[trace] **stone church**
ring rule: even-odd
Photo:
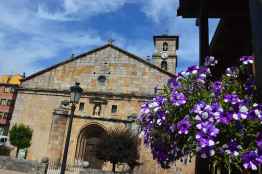
[[[105,45],[85,53],[73,57],[27,77],[23,80],[18,92],[11,124],[20,123],[27,125],[33,129],[32,145],[27,151],[27,159],[32,160],[41,160],[44,156],[52,160],[60,161],[62,158],[69,111],[67,105],[69,98],[69,88],[77,82],[79,82],[84,91],[76,110],[72,130],[68,157],[68,161],[88,161],[91,168],[105,168],[105,164],[95,158],[96,144],[100,137],[109,129],[115,127],[128,127],[134,118],[139,112],[141,104],[152,97],[157,92],[161,91],[161,86],[166,83],[169,78],[173,76],[176,70],[177,62],[178,36],[173,36],[162,35],[153,37],[155,50],[151,60],[146,60],[116,46],[111,42]],[[136,173],[146,173],[150,174],[167,173],[169,171],[163,171],[152,158],[150,152],[141,142],[140,149],[140,159],[141,165]],[[193,170],[194,166],[187,166],[186,169],[181,164],[180,168],[176,167],[172,170],[183,170],[185,174],[189,174]]]

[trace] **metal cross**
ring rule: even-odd
[[[114,44],[112,43],[116,41],[114,40],[113,40],[111,37],[108,41],[109,44]]]

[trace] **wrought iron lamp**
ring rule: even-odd
[[[75,104],[79,103],[80,98],[83,91],[84,90],[80,87],[80,83],[76,82],[74,86],[70,87],[70,95],[71,111],[69,120],[69,124],[68,127],[66,140],[64,148],[63,158],[62,163],[61,170],[60,174],[65,174],[67,158],[69,146],[71,133],[72,126],[74,114],[76,108]]]

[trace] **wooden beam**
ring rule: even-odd
[[[256,60],[256,69],[255,67],[256,73],[256,83],[258,90],[260,102],[262,99],[262,77],[261,79],[262,73],[262,30],[262,24],[261,20],[262,14],[262,0],[251,0],[249,1],[250,9],[251,25],[252,29],[253,43],[253,50],[255,54]]]
[[[199,25],[199,44],[200,48],[199,53],[200,51],[199,60],[199,64],[200,66],[204,65],[205,59],[209,54],[209,37],[208,20],[208,2],[207,0],[204,0],[200,1],[200,8]]]
[[[205,58],[209,55],[209,45],[208,18],[208,0],[202,0],[200,1],[199,16],[199,65],[202,66],[203,66],[205,62]],[[208,160],[204,159],[203,159],[198,155],[197,154],[196,161],[196,169],[195,173],[198,174],[210,174],[209,168],[209,164]]]
[[[208,14],[209,18],[233,17],[248,16],[248,6],[249,0],[229,0],[231,1],[225,0],[208,0],[209,4],[208,5]],[[203,0],[180,0],[179,5],[179,9],[178,7],[177,14],[178,16],[182,16],[185,18],[197,18],[199,15],[200,2]]]

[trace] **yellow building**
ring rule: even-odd
[[[23,78],[24,77],[18,74],[17,74],[15,75],[0,75],[0,135],[6,135],[8,132],[9,124],[11,119],[14,106],[16,97],[16,90],[19,85],[20,85],[21,81]]]
[[[20,85],[21,83],[22,78],[23,80],[23,76],[19,74],[14,74],[16,75],[0,75],[0,84],[5,84],[16,85]]]

